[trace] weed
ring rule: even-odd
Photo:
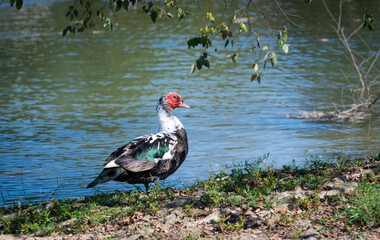
[[[184,236],[184,240],[197,240],[201,238],[202,237],[198,234],[187,234]]]
[[[279,225],[284,226],[292,226],[294,223],[297,216],[296,215],[292,215],[284,212],[281,212],[280,215],[280,217],[278,221],[277,222]]]
[[[240,215],[235,223],[231,222],[230,220],[230,216],[226,216],[222,214],[220,216],[220,220],[216,222],[220,228],[222,232],[240,231],[244,226],[245,221],[246,223],[246,219],[244,216]]]
[[[309,196],[304,197],[304,198],[292,196],[291,199],[292,203],[296,204],[299,208],[303,210],[307,210],[313,208],[315,208],[321,205],[321,201],[318,195],[318,191],[313,191],[313,194]]]
[[[345,219],[349,224],[368,225],[366,226],[372,227],[372,226],[376,227],[380,226],[380,184],[375,183],[371,183],[361,182],[357,189],[357,195],[348,197],[348,199],[354,206],[344,208],[343,213],[347,216]]]

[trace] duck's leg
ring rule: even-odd
[[[149,183],[144,183],[145,189],[146,187],[146,192],[148,192],[149,188]]]
[[[155,188],[159,186],[159,182],[160,178],[158,177],[154,177],[153,182],[155,186]]]

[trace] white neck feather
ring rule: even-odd
[[[173,133],[180,129],[184,128],[183,125],[178,118],[171,114],[171,112],[168,112],[160,106],[157,109],[157,114],[159,122],[159,132]]]

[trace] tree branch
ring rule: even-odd
[[[274,0],[276,3],[278,7],[288,21],[292,23],[294,25],[298,27],[302,27],[301,26],[297,24],[289,18],[287,13],[283,10],[277,0]],[[299,15],[298,17],[300,17]]]

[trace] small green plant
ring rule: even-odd
[[[278,221],[277,222],[279,225],[284,226],[292,226],[294,223],[297,216],[295,215],[288,214],[285,212],[281,212],[280,215],[280,217]]]
[[[361,182],[357,189],[357,195],[353,196],[350,196],[348,200],[354,205],[345,208],[343,212],[347,217],[344,219],[350,224],[357,224],[362,226],[366,225],[369,227],[376,227],[380,226],[380,184],[376,183],[371,183]]]
[[[304,197],[304,198],[292,196],[291,199],[292,203],[296,204],[299,208],[303,210],[307,210],[313,208],[315,208],[321,205],[321,201],[318,195],[318,191],[313,191],[313,194],[309,196]]]
[[[221,214],[220,216],[220,220],[216,222],[220,228],[222,232],[226,232],[239,231],[243,228],[246,221],[246,219],[244,216],[240,215],[235,223],[232,223],[230,220],[230,216],[228,216]]]
[[[186,234],[183,239],[186,240],[197,240],[201,238],[202,237],[198,234]]]

